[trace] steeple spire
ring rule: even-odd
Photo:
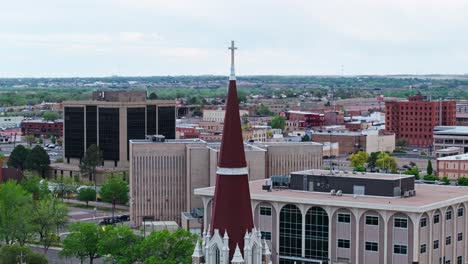
[[[231,51],[231,64],[230,75],[229,80],[236,80],[235,73],[235,66],[234,62],[235,56],[234,54],[237,47],[234,46],[234,42],[232,39],[231,44],[231,45],[228,49],[232,50]]]
[[[231,51],[231,76],[230,74],[222,141],[219,155],[213,208],[211,222],[211,233],[215,229],[221,230],[229,233],[229,247],[230,259],[232,258],[238,243],[242,254],[244,246],[244,235],[246,230],[252,230],[253,226],[253,221],[248,178],[248,172],[244,148],[239,111],[239,106],[234,68],[234,41],[232,41],[230,49]]]

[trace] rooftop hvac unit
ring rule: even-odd
[[[336,193],[337,196],[342,196],[342,190],[338,190]]]
[[[332,195],[332,196],[336,195],[336,191],[337,190],[333,189],[330,191],[330,195]]]
[[[403,197],[410,197],[410,192],[408,191],[404,191]]]
[[[417,191],[414,190],[410,190],[409,192],[410,196],[415,196],[415,192]]]

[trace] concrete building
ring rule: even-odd
[[[287,129],[290,130],[305,130],[312,127],[320,127],[324,125],[324,122],[325,118],[324,114],[301,111],[286,111],[285,115],[287,122]]]
[[[392,152],[395,148],[395,134],[378,130],[366,130],[368,131],[354,132],[314,132],[312,135],[312,141],[321,143],[328,142],[337,142],[339,145],[339,151],[340,155],[347,155],[350,153],[354,153],[361,150],[369,154],[373,152],[382,151],[387,151]]]
[[[436,167],[437,177],[443,177],[447,176],[450,180],[456,180],[460,177],[468,177],[468,154],[460,154],[458,155],[448,156],[437,158]]]
[[[203,121],[214,122],[218,122],[223,123],[224,121],[226,111],[222,109],[217,109],[213,110],[209,109],[204,109],[203,112]],[[241,117],[250,115],[248,110],[239,110],[239,113]]]
[[[447,148],[439,149],[435,151],[435,155],[437,158],[440,157],[452,156],[462,154],[464,153],[463,148],[459,147],[449,147]]]
[[[201,201],[193,195],[193,189],[215,185],[217,165],[220,149],[220,143],[210,143],[197,139],[175,140],[168,140],[161,142],[149,140],[130,140],[130,168],[129,172],[130,192],[130,211],[132,223],[139,226],[144,218],[159,221],[175,221],[181,224],[180,212],[190,212],[194,209],[203,207]],[[288,175],[293,171],[322,167],[322,145],[312,142],[290,143],[265,143],[244,144],[249,180],[264,179],[274,175]]]
[[[468,127],[464,126],[436,126],[434,129],[433,136],[434,140],[433,145],[435,150],[444,149],[450,147],[457,147],[462,148],[463,153],[468,152]]]
[[[86,150],[91,144],[97,144],[103,152],[104,167],[113,167],[128,168],[128,140],[133,139],[143,139],[148,135],[160,134],[169,139],[175,138],[175,124],[176,114],[174,101],[156,100],[146,100],[146,91],[100,91],[93,93],[93,100],[83,101],[70,101],[64,102],[64,163],[78,165]]]
[[[409,97],[407,101],[389,101],[385,102],[386,116],[385,121],[386,130],[395,133],[397,139],[403,139],[407,141],[409,146],[428,147],[433,144],[433,129],[437,126],[454,126],[456,123],[456,101],[433,101],[418,94],[418,95]]]
[[[24,117],[22,116],[6,116],[4,117],[0,117],[0,127],[1,129],[14,128],[19,128],[24,119]]]
[[[415,184],[413,176],[403,175],[367,173],[359,174],[314,170],[291,173],[290,184],[276,189],[274,179],[267,185],[265,180],[251,181],[249,185],[254,224],[261,233],[271,251],[271,260],[276,264],[313,263],[390,264],[411,264],[468,263],[468,246],[467,242],[468,221],[466,216],[468,204],[468,187]],[[204,218],[205,226],[211,221],[214,187],[195,189],[195,194],[200,196],[205,207]]]

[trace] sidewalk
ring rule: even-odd
[[[94,207],[97,204],[98,207],[112,208],[112,203],[98,202],[91,201],[87,203],[90,207]],[[73,199],[63,199],[64,202],[69,204],[73,204],[86,205],[86,202],[80,201]],[[119,210],[122,210],[129,211],[129,207],[125,205],[116,205],[115,208]]]

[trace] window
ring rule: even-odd
[[[329,221],[327,213],[322,208],[318,207],[312,207],[307,211],[305,221],[305,257],[310,258],[322,260],[326,260],[329,258],[328,249],[329,243],[328,239]],[[302,250],[299,248],[299,252]]]
[[[426,253],[426,244],[422,244],[420,247],[420,254],[422,254]]]
[[[378,243],[376,242],[367,242],[366,240],[365,247],[366,251],[378,251]]]
[[[261,235],[262,239],[269,240],[271,241],[271,232],[269,232],[261,231]]]
[[[394,221],[394,227],[399,228],[407,228],[407,219],[405,218],[395,218]]]
[[[447,211],[446,214],[446,220],[451,220],[452,218],[452,211]]]
[[[366,216],[366,225],[378,225],[379,223],[378,219],[379,220],[380,219],[376,216]]]
[[[399,254],[406,255],[407,253],[407,246],[405,245],[394,245],[394,254]]]
[[[344,239],[338,239],[338,248],[350,248],[350,240]]]
[[[463,239],[463,233],[458,233],[457,236],[457,241],[462,241]]]
[[[420,225],[421,229],[422,228],[427,226],[427,219],[428,218],[425,217],[421,218]]]
[[[439,247],[439,240],[435,240],[433,243],[433,249],[438,249]]]
[[[338,214],[338,222],[343,223],[350,223],[351,221],[350,214],[340,214],[342,213]]]
[[[446,237],[446,242],[445,243],[446,245],[450,245],[451,243],[451,236],[447,236],[449,237]]]
[[[462,256],[458,256],[457,259],[457,264],[463,264],[463,261]]]
[[[434,224],[436,224],[440,222],[440,216],[441,215],[437,214],[435,215],[434,216]]]
[[[269,216],[271,216],[272,211],[271,207],[269,207],[261,206],[260,209],[260,215]]]
[[[300,257],[302,250],[302,218],[301,211],[294,205],[288,204],[283,207],[280,212],[280,226],[279,230],[280,240],[279,250],[281,255],[286,256]]]
[[[450,264],[452,262],[450,260],[446,260],[445,263],[446,264]]]
[[[464,208],[458,208],[457,212],[457,216],[460,217],[462,217],[464,214]]]

